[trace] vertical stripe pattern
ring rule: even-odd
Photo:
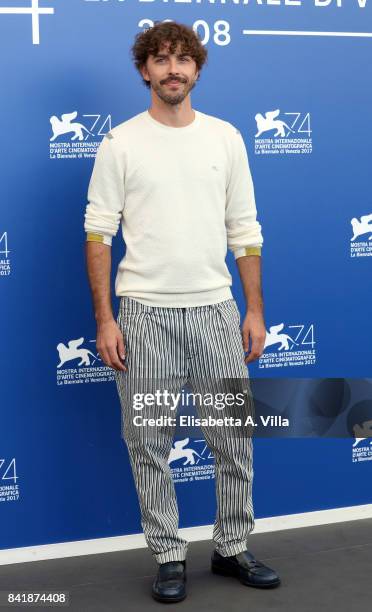
[[[204,306],[180,308],[157,307],[145,305],[127,296],[121,298],[117,322],[123,334],[128,371],[114,371],[121,405],[121,436],[126,443],[141,511],[141,523],[146,541],[157,563],[186,559],[188,542],[178,535],[179,516],[175,489],[168,460],[173,441],[174,427],[168,424],[149,428],[133,425],[133,417],[139,414],[153,418],[165,414],[164,405],[145,406],[141,411],[134,409],[133,400],[136,393],[154,393],[165,389],[172,393],[179,393],[187,382],[195,394],[246,391],[246,401],[242,409],[242,421],[248,415],[253,415],[254,408],[240,330],[240,314],[234,299]],[[204,437],[215,458],[215,477],[217,508],[213,532],[213,540],[217,551],[224,556],[234,555],[248,548],[247,538],[254,527],[254,516],[252,498],[253,468],[253,445],[251,436],[239,437],[228,427],[201,427]],[[211,407],[198,400],[195,405],[199,417],[222,416],[211,412]],[[176,417],[177,408],[168,414]]]

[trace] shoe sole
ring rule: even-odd
[[[277,586],[282,582],[279,578],[277,581],[265,584],[261,584],[253,583],[248,581],[238,573],[234,569],[222,568],[212,563],[211,568],[212,573],[219,574],[217,575],[232,576],[238,578],[241,583],[246,586],[250,586],[258,588],[273,588]]]

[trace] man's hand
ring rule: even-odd
[[[263,353],[266,335],[266,329],[262,312],[258,311],[249,311],[249,309],[243,322],[242,329],[243,348],[245,353],[247,353],[249,349],[249,340],[251,340],[251,349],[249,355],[245,357],[245,362],[246,364],[260,357]]]
[[[116,370],[122,370],[126,371],[129,369],[120,361],[125,359],[125,347],[122,332],[114,319],[113,319],[97,324],[97,333],[96,346],[101,358],[106,365]]]

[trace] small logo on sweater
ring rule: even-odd
[[[213,170],[218,171],[218,167],[216,165],[212,165],[212,169],[215,169]]]

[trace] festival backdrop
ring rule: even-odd
[[[372,236],[371,157],[369,138],[372,126],[372,3],[368,0],[163,1],[151,0],[0,0],[1,132],[1,169],[0,264],[2,347],[0,477],[1,549],[137,533],[141,532],[140,513],[126,447],[120,435],[120,407],[113,372],[102,363],[96,351],[96,327],[86,269],[83,226],[88,184],[98,146],[107,130],[150,107],[150,96],[132,62],[130,50],[137,32],[167,18],[193,26],[208,49],[208,60],[191,95],[193,108],[233,123],[242,133],[248,153],[264,240],[262,255],[263,289],[267,335],[263,355],[248,367],[258,414],[291,417],[291,429],[278,428],[254,437],[254,502],[256,518],[371,503],[372,448],[370,444],[372,383],[371,276]],[[185,440],[169,460],[179,502],[181,527],[212,524],[215,516],[214,458],[201,437]],[[233,253],[227,252],[227,263],[233,279],[232,290],[243,318],[245,305]],[[126,248],[119,230],[112,247],[112,284]],[[113,309],[118,312],[118,298],[113,294]]]

